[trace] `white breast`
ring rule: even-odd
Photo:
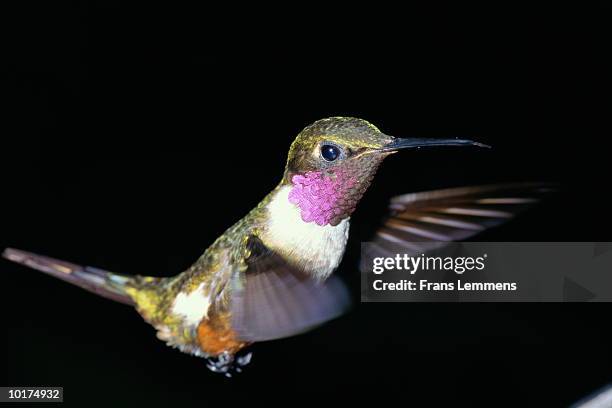
[[[269,217],[266,230],[261,238],[267,246],[312,272],[314,276],[320,279],[325,279],[336,269],[340,262],[345,250],[349,229],[349,219],[344,219],[336,226],[327,225],[320,226],[313,222],[307,223],[301,219],[299,208],[287,200],[291,187],[285,186],[277,190],[267,207]]]

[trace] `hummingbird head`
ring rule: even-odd
[[[479,143],[467,140],[455,139],[396,138],[385,134],[372,124],[362,119],[347,117],[333,117],[316,121],[301,131],[291,146],[282,183],[291,186],[289,201],[300,208],[302,220],[306,222],[314,222],[319,225],[337,225],[342,220],[350,216],[371,182],[380,164],[385,158],[401,149],[414,148],[425,146],[466,145],[486,146]]]

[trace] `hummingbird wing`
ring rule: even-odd
[[[556,190],[555,185],[543,183],[512,183],[454,188],[401,195],[391,199],[389,216],[376,232],[370,249],[384,256],[389,256],[398,252],[418,254],[444,246],[446,242],[466,239],[494,226],[504,223],[520,212],[538,202],[545,194]]]
[[[251,342],[271,340],[291,336],[311,329],[341,315],[348,307],[350,302],[348,292],[339,278],[332,277],[323,282],[316,281],[306,273],[292,266],[278,254],[268,248],[256,237],[251,236],[248,241],[249,253],[246,272],[234,283],[232,301],[232,326],[240,339]]]

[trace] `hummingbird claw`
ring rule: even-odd
[[[250,362],[252,358],[252,352],[250,352],[242,356],[239,356],[236,360],[237,364],[242,367],[248,365]]]
[[[237,357],[227,352],[225,352],[216,357],[211,357],[207,358],[207,368],[213,372],[222,374],[226,377],[231,378],[234,373],[242,373],[242,368],[250,363],[252,356],[252,351],[242,356]]]

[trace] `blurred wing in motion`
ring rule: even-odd
[[[234,284],[234,290],[232,298],[232,326],[240,339],[248,342],[271,340],[291,336],[311,329],[339,316],[347,310],[350,302],[348,292],[340,280],[332,276],[324,282],[315,281],[304,272],[293,267],[277,254],[265,247],[259,239],[252,237],[249,242],[250,255],[247,261],[248,269]]]
[[[389,216],[376,232],[370,249],[381,256],[393,256],[397,253],[419,254],[442,247],[445,242],[463,240],[507,221],[523,210],[536,203],[546,194],[557,190],[554,185],[543,183],[515,183],[454,188],[401,195],[391,199]]]

